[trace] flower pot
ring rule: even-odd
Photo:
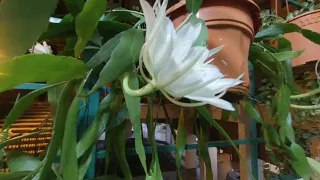
[[[290,41],[292,45],[292,49],[295,51],[300,50],[304,50],[304,52],[298,57],[292,60],[292,65],[293,67],[306,64],[308,62],[320,59],[320,46],[312,42],[306,38],[304,37],[299,33],[289,33],[284,35],[284,37]],[[316,11],[311,12],[300,15],[289,21],[289,23],[291,23],[295,24],[304,29],[307,29],[320,33],[320,10],[316,10]]]
[[[243,84],[230,89],[228,91],[243,94],[248,94],[249,90],[248,54],[250,45],[255,34],[258,30],[261,24],[260,15],[259,17],[260,10],[258,6],[251,0],[204,0],[198,15],[205,21],[209,31],[209,37],[207,43],[209,49],[217,47],[221,45],[225,45],[221,51],[214,56],[215,60],[211,63],[218,67],[227,78],[236,78],[244,73]],[[185,5],[185,1],[181,1],[170,8],[166,11],[176,27],[180,25],[185,20],[188,15]]]

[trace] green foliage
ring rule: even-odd
[[[52,88],[54,88],[57,86],[64,84],[64,82],[55,84],[39,89],[35,91],[31,92],[17,101],[14,106],[11,110],[6,118],[3,128],[3,130],[5,129],[9,129],[12,124],[17,120],[32,103],[35,98],[44,93]]]
[[[311,178],[314,179],[319,179],[320,177],[320,163],[317,161],[311,158],[307,157],[308,162],[310,166],[312,169],[312,173]]]
[[[289,148],[292,153],[293,157],[291,158],[293,159],[291,163],[290,163],[291,165],[299,176],[300,176],[304,179],[310,179],[311,175],[311,168],[306,158],[305,153],[302,147],[299,145],[295,143],[292,143]]]
[[[115,92],[113,91],[107,95],[101,102],[99,108],[98,113],[92,124],[91,124],[82,137],[79,141],[76,147],[77,157],[78,159],[89,149],[96,143],[103,132],[104,131],[109,120],[109,111],[111,102],[113,101],[115,96]]]
[[[200,159],[205,162],[206,168],[206,179],[211,180],[213,180],[213,176],[211,168],[211,161],[208,147],[207,142],[208,144],[208,136],[209,131],[208,131],[210,126],[208,122],[204,119],[200,118],[198,122],[198,127],[196,127],[196,132],[198,139],[198,148]]]
[[[44,180],[48,179],[49,173],[51,169],[52,164],[54,161],[57,155],[57,153],[60,147],[63,140],[65,125],[69,107],[68,107],[72,100],[72,96],[70,96],[74,88],[75,83],[76,82],[72,81],[66,84],[63,90],[59,99],[58,106],[54,120],[53,119],[54,125],[53,134],[48,150],[46,157],[46,160],[43,166],[39,180]]]
[[[286,120],[289,114],[290,107],[291,103],[290,95],[291,95],[290,89],[285,85],[283,85],[280,89],[276,95],[277,99],[277,118],[276,118],[280,125],[282,125],[286,123]]]
[[[129,95],[124,92],[124,95],[126,103],[129,113],[129,117],[131,122],[133,126],[133,130],[135,135],[135,144],[136,152],[138,155],[141,163],[143,167],[146,174],[147,176],[148,174],[146,163],[146,158],[145,151],[142,140],[141,135],[142,134],[141,129],[141,123],[140,119],[141,109],[140,102],[141,98],[139,97],[134,97]],[[129,86],[133,89],[138,89],[139,87],[139,83],[138,78],[136,73],[131,73],[129,81]]]
[[[318,3],[314,0],[307,0],[303,2],[300,2],[300,5],[302,5],[302,8],[289,13],[286,18],[289,21],[297,16],[301,15],[308,12],[312,12],[320,8],[320,4],[316,4]]]
[[[71,57],[59,56],[48,55],[42,54],[32,54],[30,55],[25,55],[17,57],[11,60],[5,61],[0,61],[0,81],[5,83],[1,83],[0,88],[0,92],[11,89],[18,85],[25,83],[32,82],[42,82],[55,83],[75,79],[79,79],[84,78],[87,72],[87,68],[83,62]]]
[[[125,177],[124,179],[127,180],[131,180],[132,178],[131,172],[126,158],[125,152],[126,134],[126,121],[122,121],[122,123],[118,126],[112,129],[111,131],[115,131],[114,132],[113,146],[121,168],[123,173]]]
[[[182,180],[181,172],[180,167],[181,169],[181,162],[183,155],[184,150],[187,143],[186,138],[187,137],[185,123],[184,114],[184,110],[182,109],[180,113],[178,126],[176,140],[176,147],[177,145],[176,155],[175,160],[176,158],[176,163],[178,174],[179,180]]]
[[[119,34],[120,39],[113,51],[110,58],[103,68],[100,73],[100,77],[99,78],[92,89],[91,93],[92,92],[117,79],[121,76],[126,72],[131,69],[138,60],[141,48],[144,42],[144,38],[142,30],[132,29],[128,30],[123,32]]]
[[[75,17],[79,14],[77,13],[80,13],[85,3],[85,1],[83,0],[64,0],[64,3],[68,10],[72,15],[74,17]]]
[[[161,180],[163,179],[162,174],[160,167],[160,164],[158,156],[157,146],[155,138],[155,125],[153,117],[153,106],[152,99],[151,97],[147,97],[148,105],[148,110],[146,122],[148,131],[148,135],[149,139],[151,142],[152,151],[152,155],[153,155],[149,170],[149,175],[147,175],[146,180]]]
[[[120,33],[113,38],[106,42],[100,49],[86,64],[89,69],[93,69],[96,68],[104,62],[105,63],[107,63],[112,55],[112,53],[115,49],[120,41],[121,35]]]
[[[154,100],[151,96],[147,97],[148,105],[148,110],[146,122],[152,149],[152,162],[147,168],[145,150],[141,135],[141,97],[134,97],[122,92],[121,81],[125,73],[131,72],[129,86],[135,90],[139,88],[139,76],[135,70],[144,41],[144,30],[140,29],[145,21],[142,13],[120,8],[106,11],[107,1],[99,0],[64,0],[68,13],[60,23],[52,23],[48,24],[48,20],[54,9],[57,1],[50,0],[45,2],[30,3],[29,1],[3,0],[0,6],[0,19],[3,19],[4,27],[0,32],[1,41],[0,46],[0,82],[0,92],[12,89],[18,85],[29,82],[47,82],[48,86],[30,93],[18,100],[6,119],[3,130],[8,129],[31,104],[34,99],[43,93],[48,92],[48,99],[51,105],[54,125],[52,139],[43,161],[21,154],[13,153],[8,155],[8,164],[12,172],[5,175],[0,175],[0,179],[28,179],[37,178],[41,180],[52,179],[51,175],[55,175],[54,179],[83,179],[93,157],[92,150],[102,133],[106,132],[106,167],[110,162],[110,156],[114,151],[126,180],[132,177],[126,157],[125,137],[126,119],[129,117],[133,127],[135,138],[135,148],[148,180],[162,179],[156,140],[154,136],[155,126],[152,109]],[[279,160],[285,160],[299,176],[308,179],[311,175],[311,169],[307,161],[304,151],[296,139],[292,123],[290,109],[291,100],[290,96],[299,93],[300,89],[295,86],[291,63],[291,59],[298,57],[304,51],[293,51],[290,42],[281,36],[286,33],[297,32],[314,42],[320,44],[320,34],[309,30],[303,29],[294,24],[289,24],[278,18],[269,16],[264,22],[263,28],[256,36],[254,42],[250,48],[249,59],[258,71],[263,72],[264,84],[256,98],[269,106],[269,120],[276,120],[274,127],[266,123],[265,119],[249,101],[243,101],[241,105],[251,119],[255,120],[262,125],[267,150],[273,153],[280,153]],[[201,117],[196,126],[199,156],[206,164],[208,180],[213,178],[209,154],[207,146],[209,129],[212,125],[228,140],[242,160],[240,152],[223,128],[212,118],[211,114],[203,107],[196,107]],[[84,107],[88,108],[86,102],[87,95],[83,95],[83,88],[91,89],[90,95],[107,84],[112,84],[112,91],[100,103],[97,115],[92,123],[83,135],[77,140],[76,126],[79,115],[81,101],[85,101]],[[67,56],[39,55],[22,55],[38,40],[66,39],[64,51],[59,53]],[[201,24],[202,28],[199,36],[194,45],[206,46],[209,33],[204,21],[195,16],[202,4],[202,0],[187,0],[187,10],[193,14],[186,20],[194,24]],[[186,136],[185,121],[182,110],[178,124],[176,160],[177,169],[181,168],[181,161],[186,144]],[[7,140],[7,136],[0,142],[0,150],[10,144],[16,143],[24,137],[31,137],[46,130],[24,135]],[[223,111],[221,119],[228,120],[230,115],[234,120],[238,118],[237,104],[235,112]],[[86,64],[79,60],[68,56],[80,57],[83,52],[92,54],[91,59],[85,58]],[[94,87],[85,84],[88,69],[93,70],[90,79],[94,81]],[[54,165],[59,149],[61,149],[59,169]],[[277,47],[270,45],[269,40],[277,40]],[[117,179],[118,177],[103,176],[95,179],[107,178]],[[182,179],[180,171],[178,170],[179,179]],[[90,41],[93,45],[87,46]],[[78,87],[80,81],[84,82]]]
[[[62,143],[61,154],[60,170],[62,173],[62,177],[65,179],[78,179],[79,170],[78,167],[77,155],[76,151],[77,139],[76,140],[77,134],[76,129],[77,127],[75,125],[78,119],[79,105],[82,97],[76,96],[73,100],[69,108],[69,110],[66,118],[65,129],[64,135]],[[80,86],[77,92],[77,96],[78,95],[82,94],[85,83],[85,81],[83,81]]]
[[[39,158],[33,157],[20,151],[12,151],[7,154],[7,164],[9,169],[10,167],[10,172],[28,171],[32,171],[36,169],[40,164],[40,162],[41,162]]]
[[[27,176],[27,175],[31,173],[31,171],[16,171],[18,172],[13,172],[6,174],[0,174],[0,176],[1,180],[18,180],[22,179]]]
[[[299,26],[295,24],[285,23],[275,23],[268,28],[261,31],[257,33],[255,37],[255,41],[259,41],[269,39],[273,39],[277,37],[278,36],[288,33],[295,32],[299,33],[304,36],[304,37],[317,44],[320,44],[320,34],[307,29],[303,29],[299,27]]]
[[[244,109],[247,113],[249,117],[249,119],[251,119],[257,121],[259,123],[264,124],[262,117],[260,115],[251,103],[247,101],[242,101],[241,104]]]
[[[187,10],[191,13],[192,13],[196,14],[200,8],[202,4],[202,0],[187,0],[186,3]]]
[[[85,3],[83,8],[81,12],[77,15],[75,22],[75,28],[78,38],[77,42],[75,46],[75,57],[79,57],[82,52],[84,49],[87,43],[91,38],[98,24],[100,19],[104,13],[107,7],[107,1],[103,0],[90,0]]]
[[[255,178],[252,174],[248,166],[242,156],[239,150],[232,140],[225,131],[218,123],[215,119],[213,119],[211,115],[205,107],[201,106],[196,108],[200,115],[212,126],[218,130],[218,132],[222,134],[232,146],[235,150],[236,152],[239,156],[241,160],[241,164],[242,162],[246,167],[247,169],[251,174],[252,179],[256,179]]]
[[[38,39],[41,35],[46,29],[49,23],[49,19],[56,7],[57,1],[58,0],[2,0],[0,6],[0,18],[1,22],[0,37],[0,61],[9,60],[17,56],[23,55]]]

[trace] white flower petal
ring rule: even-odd
[[[43,44],[41,44],[37,42],[35,46],[34,44],[34,47],[30,48],[29,51],[30,53],[39,54],[52,54],[52,50],[50,46],[44,41]]]
[[[166,92],[172,96],[177,97],[184,97],[201,102],[205,102],[218,107],[229,110],[235,110],[230,103],[220,98],[228,88],[235,86],[241,83],[240,77],[237,79],[223,78],[223,75],[216,66],[209,64],[212,60],[207,61],[208,58],[219,52],[223,47],[223,45],[209,51],[207,47],[199,46],[194,46],[194,43],[198,38],[203,27],[203,23],[193,24],[190,21],[191,15],[179,26],[178,31],[174,29],[172,21],[166,15],[166,9],[168,0],[161,1],[157,0],[152,8],[145,0],[140,0],[145,16],[150,16],[153,21],[146,17],[147,31],[146,41],[141,52],[142,53],[143,61],[149,72],[152,78],[151,82],[156,88]]]
[[[159,74],[163,68],[167,68],[171,69],[174,68],[178,68],[175,66],[177,66],[171,56],[173,49],[174,45],[173,43],[173,39],[169,37],[164,43],[163,45],[162,43],[163,48],[159,50],[162,53],[157,52],[152,54],[151,51],[149,56],[149,53],[147,58],[149,58],[150,56],[151,60],[150,59],[151,64],[153,77],[155,77],[157,81]],[[160,45],[160,44],[161,43],[157,44]]]
[[[177,35],[179,39],[183,40],[187,40],[192,41],[192,44],[197,40],[201,32],[202,25],[199,23],[195,25],[194,25],[190,23],[186,23],[181,29],[177,31]]]
[[[191,99],[194,98],[211,98],[220,93],[232,87],[242,83],[243,81],[236,79],[223,78],[213,82],[205,87],[189,94],[190,95],[184,96]]]
[[[147,36],[148,38],[151,31],[152,31],[153,25],[155,21],[156,18],[155,15],[153,8],[150,5],[146,0],[140,0],[140,3],[144,14],[146,25],[148,30],[147,32]]]
[[[202,47],[198,46],[200,47],[195,47],[191,48],[189,52],[185,52],[188,53],[188,54],[184,60],[180,60],[178,61],[177,59],[171,60],[173,59],[168,59],[170,65],[163,67],[158,75],[159,76],[155,76],[158,82],[158,88],[163,88],[176,80],[194,66],[206,50],[206,48]]]
[[[218,47],[210,50],[209,54],[209,58],[210,57],[217,53],[221,50],[223,49],[224,45],[222,45]]]
[[[148,29],[147,28],[147,33],[146,40],[148,41],[154,39],[154,37],[156,37],[159,32],[160,31],[162,30],[161,27],[164,27],[166,23],[165,20],[167,19],[166,14],[166,8],[168,1],[166,0],[164,0],[160,8],[159,6],[157,11],[156,9],[157,14],[154,16],[156,16],[153,25],[152,23],[152,28]]]
[[[51,54],[52,53],[52,49],[51,48],[46,42],[45,40],[43,43],[43,44],[45,51],[47,54]]]
[[[192,97],[188,98],[190,99],[202,102],[205,102],[209,104],[217,107],[223,109],[231,111],[234,111],[235,110],[231,103],[222,99],[214,97],[212,98],[196,97],[198,98]]]
[[[158,33],[156,37],[151,41],[149,43],[147,48],[148,48],[153,62],[156,63],[159,61],[164,53],[167,53],[168,48],[166,47],[170,44],[168,43],[173,43],[173,40],[176,35],[175,34],[174,26],[170,20],[171,19],[166,18],[163,24],[162,31]]]
[[[209,64],[203,68],[194,69],[196,68],[192,69],[182,76],[177,80],[168,86],[167,86],[165,90],[171,95],[177,97],[182,97],[187,95],[193,92],[198,90],[203,87],[223,77],[223,75],[219,70],[218,68],[212,65]]]

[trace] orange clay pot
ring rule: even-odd
[[[244,83],[236,87],[229,89],[232,92],[243,94],[248,94],[249,90],[248,54],[251,43],[255,34],[258,30],[261,24],[260,15],[259,17],[260,9],[252,0],[204,0],[198,15],[205,21],[209,31],[209,37],[207,43],[209,49],[215,48],[221,45],[225,45],[221,51],[214,56],[215,59],[212,63],[218,67],[226,77],[232,78],[236,78],[244,73],[244,78],[243,76]],[[188,15],[185,5],[185,1],[181,1],[167,10],[167,14],[172,20],[175,26],[176,27],[184,21]]]
[[[304,52],[298,57],[292,60],[292,65],[293,67],[301,65],[303,65],[308,62],[320,59],[320,45],[314,43],[309,40],[301,35],[300,33],[289,33],[284,35],[284,37],[290,41],[292,45],[292,49],[295,51],[300,50],[304,50]],[[308,29],[318,33],[320,33],[320,10],[316,10],[316,11],[311,12],[300,15],[289,21],[288,23],[292,23],[295,24],[304,29]]]

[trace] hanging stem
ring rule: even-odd
[[[314,90],[303,94],[295,95],[290,96],[291,99],[297,99],[309,97],[316,94],[320,93],[320,88]]]
[[[123,89],[128,95],[133,96],[143,96],[148,94],[156,90],[156,88],[150,83],[149,83],[145,86],[137,90],[132,90],[129,86],[129,73],[127,73],[124,75],[123,82]]]
[[[320,104],[314,105],[301,105],[291,104],[291,107],[297,109],[309,110],[316,109],[320,109]]]

